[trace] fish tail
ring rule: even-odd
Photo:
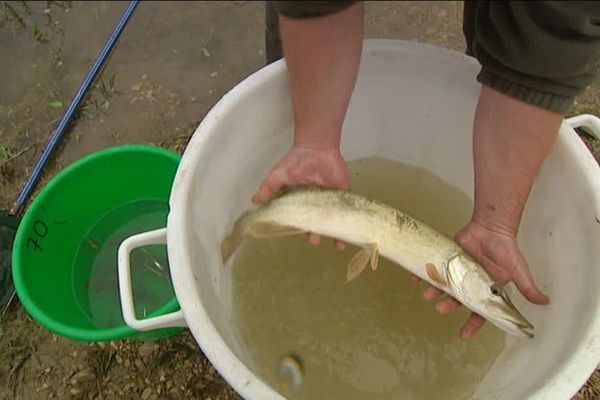
[[[229,259],[233,254],[239,248],[246,238],[247,234],[248,220],[249,213],[245,213],[236,221],[233,228],[232,233],[223,240],[221,247],[221,256],[223,264],[226,264]]]

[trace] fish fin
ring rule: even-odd
[[[302,230],[287,226],[266,222],[258,222],[250,223],[247,219],[247,213],[237,220],[234,225],[233,232],[223,240],[221,247],[221,256],[224,265],[231,256],[241,245],[248,237],[260,239],[298,234],[305,233]]]
[[[370,262],[371,268],[374,272],[377,269],[379,260],[379,253],[378,248],[376,244],[372,244],[370,245],[371,253]]]
[[[370,247],[365,247],[355,254],[348,265],[346,278],[347,282],[351,281],[360,275],[364,270],[367,266],[372,256],[372,251]]]
[[[274,237],[287,236],[305,233],[303,230],[289,226],[281,225],[275,223],[265,222],[256,222],[251,225],[248,229],[248,234],[254,238],[261,239],[269,238]]]
[[[436,268],[434,264],[430,263],[426,263],[426,270],[427,274],[431,280],[437,283],[442,286],[447,286],[447,282],[441,277]]]
[[[235,223],[231,234],[224,239],[221,245],[221,257],[223,265],[225,265],[234,252],[238,249],[247,237],[246,226],[246,220],[245,216],[241,216]]]

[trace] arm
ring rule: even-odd
[[[457,243],[480,261],[492,276],[504,285],[512,280],[521,293],[534,304],[546,304],[550,301],[537,287],[530,272],[527,262],[518,247],[517,236],[523,210],[535,178],[555,139],[563,116],[559,114],[520,101],[484,86],[481,92],[475,115],[473,140],[474,146],[475,200],[471,222],[455,236]],[[461,331],[462,338],[471,338],[483,325],[486,320],[473,313]],[[458,308],[461,304],[451,299],[438,303],[437,310],[441,313],[448,313]],[[436,298],[442,293],[433,287],[425,290],[425,297],[431,300]]]
[[[517,236],[522,213],[538,170],[550,151],[564,114],[569,110],[574,100],[592,81],[599,63],[600,45],[600,29],[594,22],[600,15],[600,8],[592,2],[465,2],[465,33],[469,50],[483,65],[477,80],[483,84],[476,111],[473,134],[475,185],[475,205],[470,223],[456,235],[456,241],[484,265],[489,272],[501,283],[513,282],[524,296],[534,304],[547,304],[549,300],[535,284],[526,261],[518,247]],[[461,331],[462,338],[470,338],[482,327],[485,321],[473,313]],[[452,300],[445,300],[437,304],[437,311],[447,313],[459,308],[459,304]],[[440,293],[436,288],[427,288],[424,293],[426,299],[436,299]]]
[[[331,15],[304,20],[299,20],[281,16],[283,48],[291,80],[294,108],[295,128],[294,145],[316,148],[339,149],[343,122],[356,79],[362,48],[363,20],[363,5],[359,3]]]
[[[284,53],[290,76],[294,111],[294,143],[292,149],[274,168],[264,181],[255,196],[253,201],[260,203],[267,200],[278,192],[282,187],[303,184],[316,184],[340,188],[349,189],[350,184],[346,166],[339,151],[342,127],[346,111],[355,82],[362,49],[363,5],[358,3],[330,15],[307,18],[294,18],[282,15],[280,21]],[[307,9],[301,7],[300,11]]]
[[[340,152],[342,126],[356,79],[362,48],[363,18],[363,3],[356,3],[332,14],[306,19],[280,16],[283,48],[291,82],[294,112],[294,143],[287,155],[275,165],[261,185],[253,199],[257,203],[265,202],[285,186],[313,184],[347,190],[351,189],[347,166]],[[320,237],[309,234],[309,243],[317,245]],[[337,242],[338,249],[343,249],[343,243]],[[331,5],[335,2],[322,2]]]

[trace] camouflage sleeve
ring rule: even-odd
[[[354,4],[356,1],[339,0],[335,1],[273,1],[271,2],[277,13],[292,18],[308,18],[328,15],[342,10]]]
[[[479,82],[505,94],[542,108],[561,113],[569,111],[576,97],[590,85],[596,76],[600,62],[600,3],[581,1],[562,2],[558,1],[507,1],[475,2],[467,1],[465,5],[465,17],[472,20],[464,22],[471,27],[465,30],[469,49],[483,67],[477,78]]]

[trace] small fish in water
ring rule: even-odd
[[[335,239],[361,247],[360,251],[353,257],[348,266],[346,278],[350,281],[356,278],[369,266],[376,271],[380,255],[403,267],[418,277],[448,294],[501,329],[513,335],[532,338],[534,327],[517,309],[502,286],[495,282],[484,268],[451,239],[424,223],[386,204],[349,192],[312,187],[292,189],[257,208],[243,214],[235,223],[232,234],[223,241],[221,251],[224,264],[242,243],[249,238],[266,238],[306,233],[310,232]]]
[[[282,375],[288,376],[291,381],[292,387],[294,390],[298,390],[302,386],[304,378],[304,371],[302,359],[298,355],[294,354],[288,354],[281,359],[279,363],[279,370]]]

